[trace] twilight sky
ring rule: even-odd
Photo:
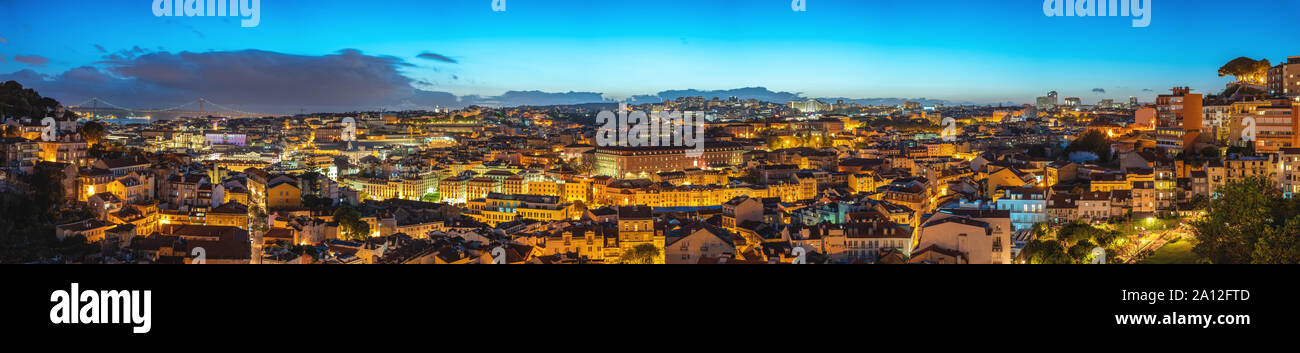
[[[361,1],[327,0],[261,0],[260,26],[242,29],[238,17],[154,17],[151,0],[96,1],[0,0],[0,80],[15,79],[69,105],[97,97],[129,107],[170,107],[199,97],[251,111],[268,112],[415,108],[436,105],[566,103],[628,98],[679,89],[722,90],[764,86],[778,97],[922,97],[960,102],[1028,102],[1052,89],[1092,104],[1103,98],[1147,100],[1175,85],[1188,85],[1201,92],[1218,92],[1229,79],[1216,77],[1216,68],[1236,57],[1266,58],[1275,63],[1300,52],[1300,2],[1289,0],[1154,0],[1151,26],[1133,29],[1130,17],[1045,17],[1041,0],[987,1],[807,0],[807,12],[792,12],[789,0],[660,0],[656,1],[586,0],[507,0],[506,12],[492,12],[492,0]]]

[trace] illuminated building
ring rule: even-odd
[[[596,262],[603,262],[607,253],[617,253],[617,230],[611,227],[597,225],[572,226],[550,234],[546,236],[542,245],[547,255],[560,255],[569,254]]]
[[[937,212],[921,226],[916,249],[930,249],[937,248],[959,254],[962,263],[977,264],[1010,264],[1012,243],[1010,237],[1013,230],[1009,211],[953,209]]]
[[[54,141],[41,141],[40,146],[39,159],[43,161],[50,162],[68,163],[81,167],[85,167],[89,166],[89,160],[87,157],[89,146],[86,141],[82,140],[78,134],[66,134],[60,136]]]
[[[791,109],[798,110],[803,113],[813,113],[827,109],[830,106],[814,99],[810,99],[806,101],[792,101],[787,103],[787,106]]]
[[[723,230],[706,226],[686,227],[676,230],[680,235],[673,237],[666,245],[666,264],[695,264],[703,258],[716,258],[726,256],[734,256],[736,249],[734,241],[731,234]]]
[[[1119,173],[1095,173],[1091,175],[1090,187],[1090,191],[1095,192],[1108,192],[1118,190],[1132,190],[1132,185],[1127,179],[1125,174]]]
[[[756,222],[761,222],[763,217],[764,210],[763,203],[758,199],[745,196],[740,196],[722,204],[723,208],[722,227],[729,230],[735,231],[739,224],[747,221]]]
[[[1157,140],[1159,147],[1178,150],[1193,147],[1189,145],[1199,137],[1203,127],[1203,95],[1190,93],[1190,87],[1176,87],[1172,89],[1172,94],[1157,96]]]
[[[1274,180],[1278,172],[1276,155],[1262,156],[1244,156],[1232,154],[1226,157],[1222,162],[1216,161],[1210,162],[1206,170],[1209,180],[1210,193],[1217,193],[1220,188],[1227,184],[1240,182],[1248,178],[1255,177],[1265,178],[1267,180]]]
[[[1276,180],[1288,197],[1293,197],[1300,193],[1300,148],[1284,148],[1279,152],[1278,163],[1278,172],[1276,176]]]
[[[499,224],[514,221],[518,219],[531,219],[545,222],[569,220],[575,216],[572,203],[563,203],[559,197],[553,196],[527,195],[508,195],[497,193],[491,193],[485,198],[468,201],[468,209],[463,213],[473,218],[494,227]]]
[[[1012,187],[1004,189],[1004,194],[996,202],[997,209],[1009,211],[1012,225],[1015,231],[1030,229],[1036,224],[1046,222],[1046,208],[1047,204],[1044,189],[1035,187]]]
[[[267,198],[268,210],[285,209],[289,209],[301,207],[301,191],[296,180],[277,180],[271,185],[267,187]]]
[[[85,236],[87,242],[97,242],[103,239],[105,232],[110,229],[116,227],[116,225],[108,222],[97,219],[88,219],[83,221],[67,224],[57,226],[55,234],[60,241],[79,235]]]
[[[1246,135],[1243,131],[1249,124],[1245,119],[1250,118],[1254,124],[1254,146],[1258,152],[1276,152],[1283,148],[1300,147],[1300,103],[1292,105],[1276,99],[1273,105],[1259,106],[1252,107],[1251,112],[1232,115],[1231,130],[1235,137],[1233,141],[1241,141]]]
[[[439,192],[440,173],[426,172],[404,178],[368,178],[353,176],[343,177],[342,184],[356,190],[365,192],[368,199],[380,201],[389,199],[420,200],[427,195]]]
[[[249,212],[248,207],[242,204],[232,202],[222,205],[207,212],[205,224],[215,226],[230,226],[246,230],[248,230],[249,216]]]
[[[1037,97],[1036,106],[1037,110],[1042,111],[1048,111],[1056,109],[1058,104],[1058,94],[1054,91],[1047,94],[1049,96]]]
[[[618,229],[619,233],[618,240],[620,251],[619,259],[621,260],[623,254],[631,252],[635,247],[645,244],[652,245],[659,249],[659,256],[654,260],[654,264],[665,264],[665,250],[666,240],[662,230],[656,229],[651,206],[624,206],[619,208]]]
[[[719,167],[741,165],[745,150],[740,144],[720,142],[705,146],[702,155],[697,158],[691,158],[686,154],[690,149],[686,147],[601,147],[596,150],[595,174],[620,178],[649,178],[653,174],[665,172],[682,171],[689,169],[707,169]]]
[[[879,261],[881,254],[896,251],[908,254],[912,253],[913,237],[913,232],[907,227],[885,219],[875,212],[860,212],[847,215],[846,223],[842,224],[843,232],[843,237],[830,236],[826,238],[828,248],[835,249],[826,253],[834,260],[840,262],[852,262],[856,260],[862,260],[874,262]]]
[[[467,192],[467,183],[468,179],[460,177],[450,177],[440,181],[438,188],[442,201],[454,205],[463,205],[469,200]]]
[[[1292,56],[1288,58],[1286,63],[1280,64],[1273,67],[1268,70],[1267,81],[1267,90],[1270,95],[1276,97],[1284,97],[1295,98],[1300,97],[1300,56]]]
[[[466,184],[466,193],[465,197],[469,200],[473,200],[486,198],[490,193],[497,193],[501,191],[501,184],[492,178],[484,177],[477,177],[469,180]]]

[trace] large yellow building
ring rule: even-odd
[[[706,169],[742,165],[745,150],[741,145],[734,143],[717,143],[705,147],[701,155],[697,157],[687,156],[689,149],[685,147],[605,147],[596,149],[595,174],[620,178],[650,178],[653,174],[694,169]]]
[[[624,206],[619,209],[618,229],[619,233],[618,239],[619,249],[618,261],[612,261],[608,258],[605,260],[615,263],[622,263],[623,254],[627,254],[639,245],[650,244],[659,249],[658,255],[654,261],[655,264],[664,264],[666,239],[662,231],[656,229],[651,206]]]
[[[528,195],[508,195],[497,193],[490,193],[487,198],[469,201],[465,214],[479,221],[493,226],[521,219],[530,219],[546,222],[568,220],[577,216],[572,203],[566,203],[556,196]]]
[[[391,199],[420,200],[429,194],[439,193],[441,174],[430,172],[417,176],[408,178],[388,179],[356,177],[343,177],[343,183],[354,190],[365,192],[367,198],[372,200],[381,201]]]
[[[301,207],[301,191],[295,182],[287,181],[278,181],[267,188],[267,199],[268,209],[275,209],[296,208]]]
[[[249,219],[248,212],[248,207],[242,204],[233,202],[222,205],[207,212],[205,225],[220,226],[233,226],[247,231]]]

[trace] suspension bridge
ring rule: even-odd
[[[67,109],[80,113],[89,114],[91,119],[97,119],[105,115],[113,115],[123,113],[138,116],[168,115],[197,117],[210,116],[240,118],[278,116],[283,114],[269,114],[244,111],[213,102],[204,98],[199,98],[174,107],[166,108],[130,108],[121,106],[96,97],[79,104],[67,106]]]

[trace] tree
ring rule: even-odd
[[[358,211],[349,206],[345,205],[336,210],[333,215],[334,219],[339,225],[340,235],[343,240],[364,240],[370,236],[370,228],[369,224],[361,220],[361,216]]]
[[[1210,204],[1210,200],[1206,195],[1197,194],[1191,199],[1190,204],[1191,209],[1196,210],[1207,210]]]
[[[1042,240],[1055,239],[1056,235],[1051,226],[1046,223],[1036,223],[1033,227],[1032,231],[1035,239]]]
[[[1229,62],[1220,68],[1218,72],[1220,78],[1230,75],[1235,77],[1237,83],[1262,84],[1271,65],[1267,59],[1257,61],[1253,59],[1245,57],[1239,57]]]
[[[305,187],[304,194],[308,192],[314,193],[320,189],[320,180],[325,178],[325,176],[318,172],[312,171],[301,174],[299,177],[303,182]]]
[[[1259,264],[1300,264],[1300,218],[1292,218],[1284,227],[1269,232],[1260,237],[1255,246],[1252,263]]]
[[[1217,160],[1222,157],[1222,153],[1218,147],[1214,146],[1209,146],[1204,148],[1200,152],[1200,157],[1206,160]]]
[[[642,244],[634,247],[623,256],[623,264],[654,264],[660,253],[660,249],[652,244]]]
[[[1108,232],[1104,232],[1097,236],[1092,240],[1099,246],[1112,251],[1118,250],[1128,242],[1128,238],[1124,236],[1124,234],[1118,231],[1112,231]]]
[[[258,205],[254,205],[249,208],[250,220],[250,231],[259,234],[264,234],[269,230],[268,219],[268,214]]]
[[[50,223],[48,217],[35,206],[29,197],[14,193],[0,193],[0,220],[0,263],[9,264],[37,261],[53,255],[51,245],[54,240],[55,229]]]
[[[302,194],[302,203],[303,207],[310,209],[316,210],[321,209],[326,209],[334,205],[334,200],[329,198],[319,197],[315,195],[309,194]]]
[[[1201,258],[1219,264],[1242,264],[1251,262],[1256,249],[1256,244],[1262,235],[1274,232],[1273,220],[1286,220],[1294,217],[1285,213],[1294,213],[1294,208],[1289,205],[1289,201],[1282,199],[1280,193],[1267,178],[1253,177],[1242,181],[1227,184],[1217,190],[1221,197],[1210,202],[1210,210],[1206,216],[1193,224],[1194,231],[1199,241],[1192,250]]]
[[[1100,157],[1103,163],[1110,162],[1112,155],[1111,147],[1106,135],[1096,130],[1089,130],[1070,143],[1065,150],[1066,155],[1077,152],[1088,152]]]
[[[1094,257],[1092,253],[1098,246],[1090,240],[1084,240],[1069,248],[1068,253],[1071,258],[1077,263],[1089,263]]]
[[[78,128],[78,132],[89,145],[98,145],[106,134],[107,130],[104,125],[94,121],[89,121]]]
[[[1052,240],[1045,241],[1041,240],[1036,240],[1027,244],[1022,251],[1022,258],[1025,258],[1027,263],[1032,264],[1073,264],[1073,260],[1068,254],[1065,248],[1060,242]]]
[[[1057,238],[1066,245],[1082,243],[1083,242],[1090,242],[1095,243],[1095,238],[1105,235],[1104,231],[1084,222],[1078,221],[1062,227],[1058,232]]]
[[[61,170],[48,164],[37,166],[29,184],[33,187],[34,194],[33,200],[40,211],[47,212],[51,212],[59,206],[64,199],[67,192],[62,181],[66,176]]]
[[[0,104],[3,108],[3,114],[6,116],[21,117],[42,118],[48,116],[60,106],[59,102],[53,99],[40,96],[37,92],[31,89],[26,89],[20,84],[14,81],[8,81],[0,85]]]

